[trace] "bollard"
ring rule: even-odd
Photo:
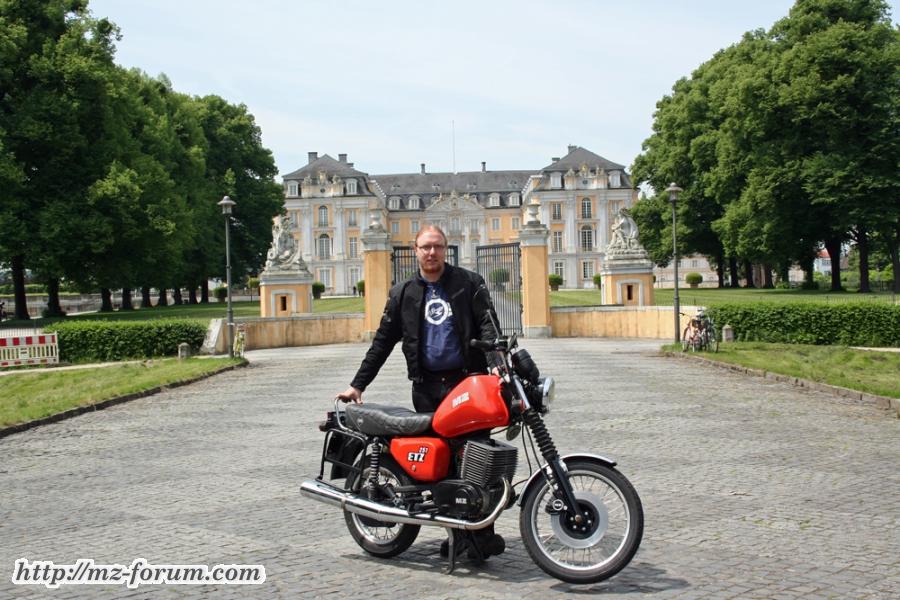
[[[178,345],[178,359],[182,360],[186,359],[190,357],[190,344],[183,342]]]
[[[722,329],[722,342],[734,342],[734,334],[733,330],[731,326],[726,324]]]

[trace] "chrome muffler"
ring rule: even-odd
[[[362,516],[385,522],[436,526],[464,530],[477,530],[485,528],[495,522],[509,502],[513,490],[504,478],[504,488],[502,497],[492,512],[480,521],[469,521],[431,514],[412,514],[407,510],[383,505],[317,480],[308,480],[303,482],[300,487],[301,494],[313,499]]]

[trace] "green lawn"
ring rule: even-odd
[[[688,288],[679,288],[680,304],[687,305],[708,306],[716,303],[733,302],[821,302],[826,303],[849,302],[898,302],[900,299],[890,292],[867,294],[861,294],[854,292],[844,292],[840,293],[821,291],[770,289],[723,288]],[[562,290],[550,293],[552,307],[595,305],[600,304],[599,290],[594,289],[588,290]],[[673,302],[674,290],[654,288],[654,297],[656,305],[672,306]]]
[[[43,369],[39,372],[21,372],[0,376],[0,428],[34,420],[62,412],[76,407],[94,404],[112,398],[134,393],[216,372],[230,365],[240,363],[242,359],[215,358],[203,359],[197,358],[181,361],[174,359],[155,359],[139,363],[121,364],[109,367],[72,370]]]
[[[772,344],[757,342],[737,342],[720,345],[719,353],[703,353],[702,356],[715,360],[847,388],[878,395],[900,398],[900,352],[867,351],[838,346],[825,346],[782,344]],[[680,347],[672,345],[665,348],[672,351],[680,351]]]

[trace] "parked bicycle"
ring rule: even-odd
[[[706,314],[705,310],[701,309],[695,316],[691,317],[689,324],[684,330],[682,334],[682,347],[683,351],[707,351],[718,352],[719,342],[715,324],[711,317]],[[684,312],[680,314],[687,316]]]

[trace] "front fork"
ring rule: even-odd
[[[546,464],[541,472],[553,492],[554,498],[547,508],[550,513],[560,513],[567,512],[573,525],[579,526],[585,523],[590,516],[581,510],[570,483],[567,469],[560,457],[553,441],[539,414],[534,409],[528,409],[523,416],[523,420],[530,430],[534,439],[537,443]]]

